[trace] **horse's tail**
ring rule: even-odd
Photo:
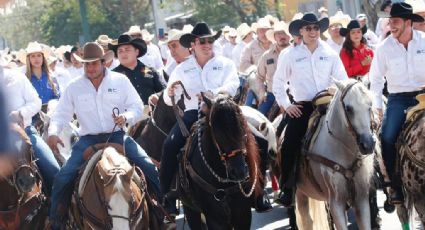
[[[301,219],[305,217],[302,217],[298,211],[298,208],[296,208],[296,216],[298,229],[303,230],[325,230],[330,229],[330,227],[332,223],[330,219],[330,214],[328,210],[324,201],[320,201],[310,198],[308,198],[309,206],[309,213],[312,220],[313,225],[311,226],[303,226]]]

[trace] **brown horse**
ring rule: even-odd
[[[211,100],[203,95],[203,99],[208,108],[205,112],[206,118],[199,121],[194,127],[194,131],[187,143],[185,153],[181,160],[179,175],[179,186],[181,199],[184,205],[185,214],[191,229],[202,229],[201,214],[202,212],[205,216],[208,229],[250,229],[251,221],[251,205],[253,200],[252,196],[260,193],[261,174],[259,168],[258,150],[254,138],[238,105],[227,96],[220,95]]]
[[[77,185],[74,192],[70,217],[71,229],[134,229],[143,229],[156,228],[156,223],[150,221],[151,217],[149,211],[147,185],[142,172],[137,168],[130,165],[125,156],[122,155],[123,150],[122,146],[115,144],[109,144],[108,147],[104,148],[105,144],[98,144],[95,148],[103,149],[96,152],[87,162],[85,166],[80,172]],[[86,158],[93,154],[94,150],[90,148],[84,153]]]
[[[46,199],[42,192],[42,179],[39,173],[36,165],[32,158],[31,144],[29,139],[24,130],[16,124],[12,124],[12,129],[17,136],[18,143],[9,155],[2,155],[0,161],[0,194],[5,194],[0,197],[0,229],[43,229],[46,221],[47,211]]]

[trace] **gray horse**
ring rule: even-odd
[[[346,208],[348,204],[354,208],[357,222],[359,229],[370,229],[369,192],[373,170],[373,153],[375,145],[375,137],[372,125],[373,116],[371,111],[372,101],[367,88],[362,84],[352,79],[341,82],[335,82],[338,89],[329,106],[327,113],[322,117],[316,134],[306,149],[298,175],[296,199],[298,211],[302,218],[298,218],[302,229],[313,229],[314,224],[309,212],[309,198],[327,202],[336,228],[340,230],[347,230]]]

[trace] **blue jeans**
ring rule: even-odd
[[[263,115],[267,116],[267,114],[273,105],[275,101],[275,97],[274,97],[273,93],[269,92],[267,92],[266,100],[263,103],[259,104],[258,109]]]
[[[34,151],[34,155],[37,160],[36,163],[38,167],[43,178],[44,186],[45,192],[50,195],[55,175],[60,171],[60,167],[54,156],[54,155],[50,148],[40,136],[34,126],[29,126],[24,129],[26,133],[29,137]]]
[[[255,105],[254,100],[256,100],[255,96],[252,90],[248,90],[245,103],[246,106],[250,106]]]
[[[401,130],[406,118],[406,109],[417,104],[417,102],[414,98],[414,96],[402,96],[395,94],[390,94],[388,97],[388,102],[386,111],[383,119],[381,136],[382,154],[385,166],[388,174],[391,180],[393,179],[395,168],[395,161],[397,156],[396,143]]]
[[[171,130],[163,144],[163,149],[161,161],[161,165],[160,176],[162,193],[165,195],[170,191],[171,184],[178,167],[178,159],[177,157],[180,152],[180,149],[184,146],[186,142],[186,138],[182,134],[178,123],[176,123]],[[198,119],[198,115],[197,110],[192,110],[184,112],[183,120],[189,131],[191,127]]]
[[[74,182],[82,165],[84,164],[83,153],[88,147],[100,143],[105,143],[107,140],[110,134],[102,134],[98,135],[87,135],[82,137],[72,146],[71,156],[63,166],[55,178],[52,192],[50,214],[50,219],[53,221],[54,229],[59,228],[63,217],[66,215],[67,210],[73,190]],[[125,145],[126,155],[129,160],[140,168],[144,173],[150,188],[157,195],[158,199],[162,199],[159,184],[158,171],[147,154],[132,138],[128,136],[122,131],[118,131],[113,133],[109,141],[111,143],[123,144],[125,138]]]

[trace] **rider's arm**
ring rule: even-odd
[[[385,80],[384,77],[386,73],[385,69],[386,69],[384,56],[382,52],[384,50],[381,50],[379,45],[376,50],[374,58],[373,58],[369,74],[370,82],[370,89],[373,94],[373,107],[376,108],[381,109],[382,107],[382,95],[383,95],[382,91],[384,87]]]
[[[258,64],[256,75],[256,79],[257,79],[263,83],[266,81],[267,68],[266,67],[267,62],[266,64],[267,55],[266,57],[267,52],[260,57]]]
[[[178,65],[175,70],[172,73],[168,81],[166,89],[164,90],[163,97],[164,102],[169,106],[173,106],[172,105],[171,99],[168,94],[168,90],[172,85],[174,82],[178,81],[182,81],[182,77],[181,77],[183,73],[179,67]],[[181,94],[181,90],[175,90],[175,99],[180,99]]]
[[[48,136],[56,135],[56,136],[61,132],[64,125],[71,121],[72,118],[74,113],[74,102],[71,93],[73,92],[71,91],[78,92],[79,92],[78,89],[71,90],[73,86],[72,83],[71,83],[64,92],[62,96],[59,99],[58,104],[52,116],[48,131]]]
[[[126,111],[122,113],[125,117],[126,118],[126,122],[130,125],[134,125],[135,124],[142,119],[144,104],[136,90],[131,83],[129,79],[125,77],[122,82],[123,86],[122,88],[125,89],[126,94],[125,97],[125,107]]]
[[[30,121],[33,116],[39,112],[40,112],[42,103],[35,89],[32,85],[30,81],[22,74],[22,75],[19,73],[15,73],[20,75],[22,76],[18,76],[22,85],[21,90],[25,101],[25,105],[18,109],[18,110],[21,114],[24,121]],[[25,124],[28,125],[30,124]]]
[[[291,104],[291,103],[286,92],[288,88],[288,84],[287,83],[289,79],[291,73],[290,66],[290,60],[291,62],[289,49],[286,49],[286,52],[284,51],[279,55],[277,63],[277,68],[274,75],[273,80],[273,93],[279,106],[285,108],[283,109],[287,109]]]
[[[347,80],[348,78],[347,74],[346,69],[345,69],[340,57],[338,56],[340,55],[335,55],[334,60],[332,67],[332,72],[331,74],[334,79],[339,80]]]
[[[248,44],[250,45],[245,46],[243,50],[240,58],[240,64],[239,71],[241,72],[245,72],[252,64],[253,66],[252,59],[252,50],[251,46],[252,43]]]

